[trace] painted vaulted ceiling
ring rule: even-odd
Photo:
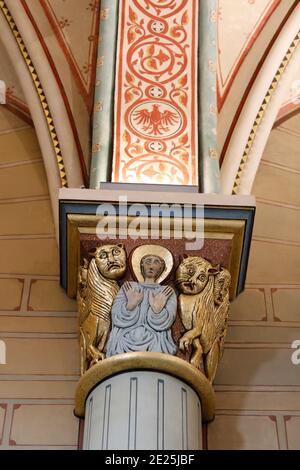
[[[62,148],[63,162],[71,186],[87,185],[90,157],[91,120],[93,113],[93,93],[95,77],[95,66],[98,43],[99,0],[6,0],[6,4],[29,53],[48,103]],[[234,178],[231,168],[237,171],[238,161],[232,156],[243,151],[235,146],[235,135],[244,124],[250,132],[253,119],[261,106],[261,99],[268,89],[271,74],[269,62],[273,64],[272,52],[281,38],[288,35],[285,30],[292,28],[293,15],[299,14],[299,0],[219,0],[217,12],[217,79],[219,126],[218,132],[221,161],[224,165],[223,178],[225,192],[231,192]],[[36,90],[27,83],[22,73],[20,52],[9,35],[9,25],[5,22],[2,10],[0,29],[0,79],[6,82],[8,89],[6,108],[23,120],[26,125],[35,125],[42,152],[45,144],[45,130],[41,126],[32,95]],[[277,121],[281,124],[289,117],[294,117],[299,109],[300,72],[295,65],[276,111],[275,126]],[[52,184],[60,186],[59,175],[49,183],[51,192]],[[243,180],[240,192],[247,192],[249,184]],[[285,52],[290,39],[286,37],[280,50]],[[50,163],[46,169],[49,179]],[[279,65],[282,58],[279,51],[278,55]],[[275,120],[266,132],[269,134]],[[44,150],[44,158],[50,158]],[[4,124],[0,121],[1,131]],[[254,179],[252,174],[251,186]]]
[[[218,58],[217,69],[218,91],[218,108],[220,116],[219,139],[222,160],[226,152],[230,135],[233,131],[234,125],[241,111],[253,84],[260,71],[264,61],[266,61],[270,49],[299,2],[291,0],[241,0],[237,2],[233,0],[218,0]]]

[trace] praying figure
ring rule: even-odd
[[[166,248],[156,245],[142,245],[135,250],[132,257],[132,266],[137,279],[144,282],[125,282],[115,298],[112,308],[112,328],[107,345],[106,358],[121,353],[143,351],[159,352],[176,355],[177,349],[171,334],[171,328],[176,318],[177,306],[177,299],[174,289],[169,286],[161,286],[160,284],[168,275],[171,271],[173,266],[173,259],[171,253]]]

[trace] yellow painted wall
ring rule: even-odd
[[[0,449],[34,448],[71,449],[76,448],[78,435],[78,420],[73,416],[74,392],[79,375],[79,360],[77,339],[76,303],[68,299],[59,286],[59,262],[47,186],[39,149],[34,131],[0,107],[0,338],[7,343],[7,366],[0,365]],[[246,290],[232,306],[230,327],[224,357],[216,379],[217,413],[215,421],[207,426],[207,449],[300,449],[300,367],[291,364],[291,344],[294,339],[300,339],[300,252],[299,218],[300,204],[300,137],[297,133],[297,122],[291,121],[272,132],[256,181],[254,189],[258,204]]]
[[[0,449],[73,449],[77,447],[78,433],[78,420],[73,415],[75,386],[78,380],[79,366],[77,339],[76,304],[68,298],[59,285],[59,259],[45,173],[39,146],[33,129],[27,126],[2,106],[0,112],[0,339],[5,341],[7,349],[7,365],[0,365]]]
[[[299,115],[272,131],[256,179],[253,192],[257,199],[257,210],[247,280],[247,289],[231,306],[231,320],[225,353],[216,380],[217,402],[217,416],[214,423],[208,425],[208,449],[300,449],[300,366],[292,365],[291,356],[294,351],[291,347],[292,342],[300,339],[300,120]]]

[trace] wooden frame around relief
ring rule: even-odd
[[[232,240],[232,247],[229,269],[231,273],[232,279],[230,294],[231,301],[239,292],[239,283],[241,271],[241,266],[245,235],[246,224],[246,220],[226,219],[210,219],[204,218],[204,238],[211,239]],[[67,275],[66,284],[67,292],[70,297],[75,297],[77,290],[77,273],[80,260],[80,239],[82,234],[91,234],[96,235],[96,230],[97,224],[101,217],[96,215],[72,214],[67,214]],[[170,222],[170,230],[171,240],[174,236],[174,224],[176,218]],[[127,226],[134,217],[126,217]],[[192,226],[194,231],[196,221],[192,219]],[[121,217],[117,216],[117,220]]]

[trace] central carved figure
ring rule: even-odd
[[[107,345],[107,357],[126,352],[143,351],[160,352],[175,355],[178,350],[171,336],[171,327],[176,319],[177,299],[175,292],[171,286],[161,286],[160,284],[168,275],[171,271],[173,266],[173,259],[171,253],[164,247],[153,245],[142,245],[135,250],[132,257],[132,265],[135,275],[139,282],[125,282],[115,298],[112,308],[112,328]]]

